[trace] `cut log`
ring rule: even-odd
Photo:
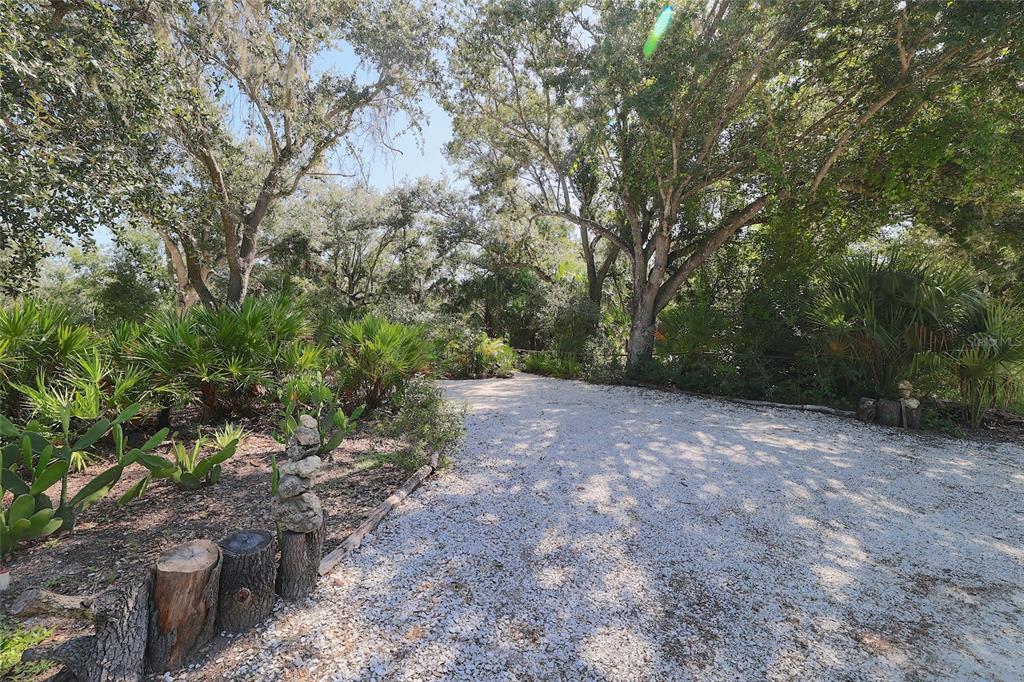
[[[876,411],[876,400],[872,398],[867,398],[861,397],[858,406],[856,413],[856,418],[861,421],[867,423],[872,423],[875,421]]]
[[[195,540],[172,548],[159,557],[154,569],[151,610],[149,624],[149,641],[147,651],[147,670],[153,674],[180,669],[193,659],[197,651],[211,639],[215,631],[221,558],[218,546],[209,540]]]
[[[79,597],[68,597],[41,590],[31,590],[21,596],[12,609],[13,613],[24,616],[42,613],[55,614],[75,618],[91,620],[95,626],[95,634],[73,639],[56,646],[45,646],[28,649],[22,656],[23,661],[59,661],[80,682],[135,682],[143,679],[149,607],[150,580],[148,576],[144,581],[115,586],[95,596]]]
[[[244,632],[269,616],[275,602],[276,566],[274,534],[261,530],[240,530],[232,533],[218,542],[222,553],[222,562],[217,624],[220,629],[235,633]]]
[[[308,533],[298,533],[287,530],[283,531],[281,545],[281,564],[278,572],[277,591],[282,598],[293,601],[306,598],[315,588],[327,524],[323,523],[315,531]]]
[[[898,400],[888,400],[882,399],[875,402],[877,423],[887,426],[900,426],[902,423],[902,403]]]

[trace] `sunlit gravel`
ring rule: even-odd
[[[356,555],[340,565],[308,603],[279,609],[275,620],[222,653],[216,679],[308,680],[578,680],[1024,679],[1024,447],[973,443],[858,424],[851,420],[793,411],[753,408],[641,389],[599,386],[521,375],[511,380],[445,382],[448,398],[469,403],[467,440],[454,465],[413,494]],[[179,679],[213,679],[213,672],[194,671]]]

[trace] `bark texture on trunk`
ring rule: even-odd
[[[281,549],[281,562],[278,574],[278,592],[285,600],[297,600],[305,598],[315,589],[324,541],[326,524],[322,523],[315,531],[308,533],[298,533],[287,530],[283,531]]]
[[[654,346],[654,334],[656,322],[656,314],[653,297],[642,291],[639,295],[635,295],[629,336],[627,344],[627,352],[626,371],[628,376],[637,376],[645,366],[652,359]]]
[[[23,655],[22,661],[56,660],[63,663],[66,669],[80,682],[135,682],[143,680],[149,610],[150,578],[140,582],[117,585],[95,596],[69,597],[40,590],[32,590],[22,595],[12,608],[12,613],[25,616],[42,613],[56,614],[94,621],[95,634],[73,639],[57,646],[28,649]]]
[[[183,668],[213,636],[217,609],[221,563],[220,550],[216,544],[207,540],[197,540],[179,545],[167,551],[158,559],[154,571],[147,655],[147,670],[153,674]]]
[[[277,568],[274,535],[263,530],[238,530],[219,541],[223,562],[221,572],[217,623],[219,628],[236,633],[248,630],[268,617],[273,609]]]

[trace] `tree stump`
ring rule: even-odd
[[[70,597],[38,589],[30,590],[20,596],[11,609],[12,614],[26,616],[45,613],[93,621],[95,628],[95,634],[76,638],[55,646],[41,646],[24,651],[22,661],[57,660],[80,682],[135,682],[143,679],[149,609],[150,577],[142,581],[117,585],[97,595],[81,597]]]
[[[881,399],[875,402],[876,412],[876,419],[877,423],[887,426],[900,426],[902,423],[902,403],[898,400],[891,400]]]
[[[277,588],[278,593],[282,598],[293,601],[305,598],[313,591],[316,583],[326,529],[326,524],[322,523],[317,529],[308,533],[300,533],[287,530],[282,531],[281,561],[278,573]]]
[[[234,633],[242,632],[249,629],[269,616],[272,610],[275,598],[275,587],[277,570],[274,537],[271,533],[260,530],[239,530],[230,534],[218,542],[222,553],[222,562],[217,623],[219,628]]]
[[[872,398],[865,398],[861,397],[858,406],[856,413],[856,418],[861,421],[867,423],[872,423],[875,421],[876,411],[876,400]]]
[[[221,557],[218,545],[208,540],[196,540],[171,548],[159,558],[154,570],[147,656],[147,670],[156,673],[180,669],[188,663],[199,649],[213,637],[217,610]]]

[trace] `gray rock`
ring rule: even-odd
[[[292,475],[283,475],[279,481],[277,494],[282,498],[289,498],[297,496],[309,490],[313,483],[311,479]]]
[[[292,438],[292,442],[305,447],[317,446],[320,442],[319,433],[317,429],[304,426],[298,426],[294,432]]]
[[[318,430],[319,426],[316,419],[310,415],[304,414],[299,417],[298,421],[299,425],[308,428],[315,430]]]
[[[303,478],[312,479],[322,464],[322,461],[319,456],[314,455],[279,465],[279,471],[282,477],[288,475],[296,476]]]
[[[290,460],[298,460],[303,459],[306,455],[306,448],[296,444],[286,446],[285,453],[286,458]]]
[[[300,495],[285,499],[276,496],[272,498],[271,511],[273,519],[287,529],[299,533],[307,533],[315,530],[323,523],[323,514],[321,504],[316,495],[310,492],[305,492]]]

